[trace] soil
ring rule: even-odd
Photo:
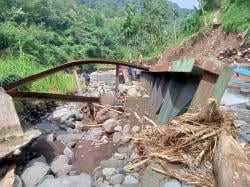
[[[191,38],[191,39],[185,42],[176,49],[167,49],[161,54],[157,57],[149,61],[150,65],[160,64],[177,60],[183,60],[189,58],[212,57],[214,57],[223,62],[229,64],[241,65],[245,66],[250,67],[250,61],[249,57],[250,49],[250,44],[244,42],[240,34],[228,34],[224,33],[221,26],[214,28],[211,26],[204,32],[199,33]],[[247,55],[242,55],[238,56],[238,55],[247,50]]]

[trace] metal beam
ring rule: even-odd
[[[71,102],[85,102],[98,103],[100,102],[100,98],[98,97],[88,97],[71,95],[57,94],[46,93],[36,92],[8,92],[6,93],[16,99],[24,99],[31,100],[35,99],[50,100],[70,101]]]
[[[129,66],[133,68],[138,69],[145,71],[149,71],[149,68],[145,66],[138,65],[122,61],[117,61],[109,59],[97,58],[92,58],[88,59],[82,59],[66,63],[58,66],[39,73],[33,75],[25,78],[6,85],[2,87],[7,91],[10,91],[21,86],[35,81],[39,79],[43,78],[60,71],[68,68],[80,65],[97,63],[98,64],[111,64],[125,66]]]

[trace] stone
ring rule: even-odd
[[[128,96],[132,97],[136,97],[137,96],[137,92],[136,88],[132,87],[132,88],[128,90],[127,95],[128,93]]]
[[[77,176],[66,176],[54,179],[47,179],[45,180],[40,184],[36,187],[91,187],[92,179],[91,181],[91,176],[87,174],[83,173]]]
[[[97,112],[95,119],[98,124],[103,123],[107,120],[111,118],[116,119],[118,119],[119,118],[118,113],[113,112],[108,110],[109,109],[104,108]]]
[[[124,164],[124,162],[125,161],[116,159],[112,158],[109,158],[111,159],[101,161],[100,164],[101,167],[104,168],[122,168]]]
[[[250,102],[246,103],[246,109],[249,110],[250,110]]]
[[[132,136],[129,134],[123,134],[121,138],[121,141],[125,143],[127,143],[131,140]]]
[[[95,182],[95,185],[92,186],[97,186],[97,187],[101,185],[103,183],[104,179],[103,177],[99,177]]]
[[[58,157],[57,155],[53,161],[52,161],[51,165],[51,169],[56,176],[59,177],[67,175],[72,169],[72,165],[69,165],[68,162],[68,157],[64,155],[58,155]]]
[[[142,186],[138,183],[139,184],[124,184],[120,187],[140,187]]]
[[[248,123],[242,120],[234,120],[234,124],[236,128],[238,128],[242,126],[247,126],[248,124]]]
[[[29,187],[33,187],[40,183],[43,179],[46,174],[48,173],[50,168],[49,167],[44,156],[41,156],[32,160],[26,165],[24,170],[21,175],[21,178],[25,186]]]
[[[58,122],[63,123],[67,120],[75,115],[75,112],[70,110],[69,108],[60,108],[55,111],[53,113],[51,118],[53,119],[51,120]]]
[[[120,160],[123,160],[124,159],[124,155],[119,153],[115,153],[113,156],[113,158]]]
[[[100,143],[104,144],[108,144],[109,141],[107,136],[105,135],[101,138]]]
[[[102,105],[111,105],[111,106],[119,104],[119,99],[118,101],[117,97],[110,93],[107,93],[107,94],[101,97],[100,102]]]
[[[120,141],[122,136],[121,132],[115,132],[113,135],[113,141],[115,144],[119,142]]]
[[[139,183],[138,179],[137,179],[132,175],[128,175],[124,177],[123,185],[124,184],[138,184]]]
[[[123,129],[122,133],[123,131],[123,134],[126,134],[130,132],[130,124],[125,124],[127,125],[124,125]]]
[[[125,117],[128,118],[131,116],[131,113],[125,113]]]
[[[137,133],[140,131],[140,127],[138,126],[133,126],[132,128],[132,132]]]
[[[118,153],[124,154],[127,154],[129,152],[129,148],[126,146],[121,146],[123,147],[118,147],[118,151],[117,149]]]
[[[22,182],[19,176],[17,175],[15,175],[15,179],[12,187],[22,187]]]
[[[74,154],[70,148],[66,147],[65,148],[63,152],[65,156],[66,155],[68,158],[69,159],[74,158]]]
[[[116,126],[114,129],[114,131],[119,132],[121,132],[123,128],[121,128],[123,127],[119,125],[120,126]]]
[[[110,119],[109,119],[103,123],[103,127],[105,130],[105,131],[109,133],[114,132],[114,128],[118,125],[119,125],[119,122],[116,120],[112,118]]]
[[[121,174],[117,174],[113,176],[111,176],[110,180],[110,184],[114,185],[119,184],[121,184],[123,180],[124,176]]]
[[[109,180],[112,175],[115,174],[116,170],[115,168],[105,168],[102,170],[102,174],[104,175],[107,180]]]
[[[51,142],[55,141],[54,140],[54,134],[52,133],[48,135],[47,134],[46,141]]]
[[[62,142],[66,143],[82,139],[83,135],[84,134],[61,134],[63,135],[58,135],[56,139]]]
[[[78,174],[78,172],[76,171],[70,171],[69,174],[69,176],[74,176]]]
[[[141,179],[142,186],[145,187],[160,186],[161,181],[163,181],[166,177],[166,176],[159,173],[153,170],[152,169],[152,168],[156,168],[160,170],[163,170],[162,166],[160,164],[156,163],[150,163],[144,171]]]
[[[165,180],[163,186],[161,187],[182,187],[182,185],[178,180],[174,179],[169,179],[171,180]]]

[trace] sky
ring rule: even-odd
[[[176,3],[182,8],[186,8],[193,9],[194,6],[198,7],[198,0],[171,0],[171,1]]]

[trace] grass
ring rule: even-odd
[[[27,86],[28,90],[32,91],[47,92],[58,93],[62,93],[71,92],[75,90],[75,85],[74,80],[72,75],[64,73],[65,72],[60,72],[50,76],[29,84]],[[45,67],[34,64],[32,62],[28,62],[25,60],[21,58],[12,58],[10,57],[5,59],[1,58],[0,59],[0,81],[11,75],[14,75],[18,77],[22,77],[23,78],[42,71],[51,68],[49,67]]]
[[[231,3],[227,6],[225,6],[220,15],[223,28],[227,33],[234,32],[239,32],[244,31],[248,29],[250,29],[250,1],[248,0],[244,1],[242,0],[238,0],[240,1],[235,1]]]

